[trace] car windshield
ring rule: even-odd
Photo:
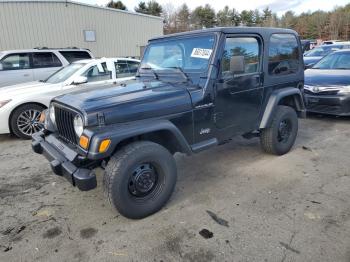
[[[321,57],[325,56],[333,51],[335,51],[343,48],[341,47],[343,46],[323,46],[321,47],[317,47],[312,50],[311,50],[304,55],[307,57]]]
[[[345,52],[347,53],[334,53],[327,56],[320,61],[316,64],[314,65],[313,69],[335,69],[342,70],[340,69],[346,70],[350,70],[350,52]]]
[[[193,36],[189,38],[179,38],[163,41],[151,42],[145,52],[140,69],[143,70],[151,70],[160,73],[164,70],[176,69],[179,74],[196,73],[202,72],[206,70],[210,60],[214,45],[215,39],[215,35],[207,35],[205,36]]]
[[[73,63],[63,68],[62,68],[53,74],[48,78],[45,80],[43,81],[45,82],[53,84],[64,82],[66,80],[70,77],[76,72],[84,66],[87,64],[83,63]]]

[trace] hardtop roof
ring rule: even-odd
[[[196,34],[217,33],[224,33],[228,34],[241,33],[253,33],[262,34],[283,33],[290,33],[296,35],[298,35],[296,31],[289,29],[280,28],[260,27],[247,27],[239,26],[237,27],[217,27],[206,29],[196,30],[178,33],[171,34],[157,37],[150,39],[150,41],[156,40],[165,39],[173,37],[191,35]]]

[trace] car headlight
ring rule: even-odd
[[[2,107],[11,101],[11,99],[7,100],[0,101],[0,109]]]
[[[52,105],[50,105],[49,110],[49,116],[52,123],[55,124],[55,107]]]
[[[304,89],[309,90],[311,91],[313,87],[313,86],[308,85],[304,84]]]
[[[350,86],[340,86],[339,88],[340,92],[339,90],[338,94],[349,94],[350,92]]]
[[[75,132],[79,138],[82,135],[84,126],[82,117],[80,115],[76,115],[74,118],[73,124],[74,122],[74,128]]]

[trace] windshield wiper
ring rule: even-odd
[[[142,67],[139,69],[144,70],[148,70],[152,72],[156,80],[159,80],[159,76],[158,75],[153,68],[149,67]]]
[[[173,67],[165,67],[168,69],[174,69],[179,71],[183,77],[184,78],[185,78],[187,82],[190,81],[191,81],[188,75],[184,72],[183,68],[179,67],[175,67],[177,66]]]

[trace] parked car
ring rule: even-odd
[[[75,62],[62,68],[44,81],[39,81],[5,87],[0,89],[0,134],[8,133],[12,133],[21,138],[29,139],[33,133],[39,131],[41,127],[38,121],[41,113],[44,109],[48,107],[50,102],[53,97],[78,90],[84,91],[95,88],[99,88],[104,85],[131,79],[135,76],[139,64],[139,60],[124,58],[105,59],[83,60]],[[110,65],[108,69],[107,65]]]
[[[317,42],[315,40],[303,39],[305,40],[301,40],[301,44],[303,49],[303,53],[304,53],[311,50],[312,49],[317,45]]]
[[[326,40],[322,42],[322,45],[327,45],[336,44],[340,42],[342,42],[342,40]]]
[[[101,165],[105,168],[104,187],[109,200],[122,215],[131,218],[143,218],[159,210],[167,202],[175,186],[177,173],[175,160],[172,155],[178,152],[192,154],[228,142],[233,136],[242,135],[247,138],[260,137],[262,147],[266,152],[277,155],[286,154],[292,147],[296,139],[298,128],[298,116],[302,117],[306,114],[301,90],[304,82],[304,69],[302,59],[302,49],[298,35],[295,31],[284,29],[235,27],[233,28],[216,28],[169,35],[150,40],[146,48],[136,79],[126,83],[122,86],[111,85],[91,91],[71,93],[54,99],[46,112],[45,129],[33,135],[32,145],[34,152],[42,154],[49,160],[52,170],[57,174],[66,178],[81,190],[90,190],[97,186],[96,176],[92,169]]]
[[[350,48],[350,42],[341,42],[341,43],[325,45],[320,46],[313,49],[309,51],[304,54],[304,62],[305,68],[310,68],[324,57],[330,53],[338,50]]]
[[[350,50],[340,50],[342,51],[337,51],[325,57],[310,69],[305,71],[305,83],[304,90],[307,103],[307,108],[308,112],[312,112],[335,115],[350,115]]]
[[[93,58],[92,53],[86,49],[71,48],[59,49],[36,48],[35,49],[3,51],[0,52],[0,87],[38,80],[43,80],[61,68],[75,61],[85,59]]]

